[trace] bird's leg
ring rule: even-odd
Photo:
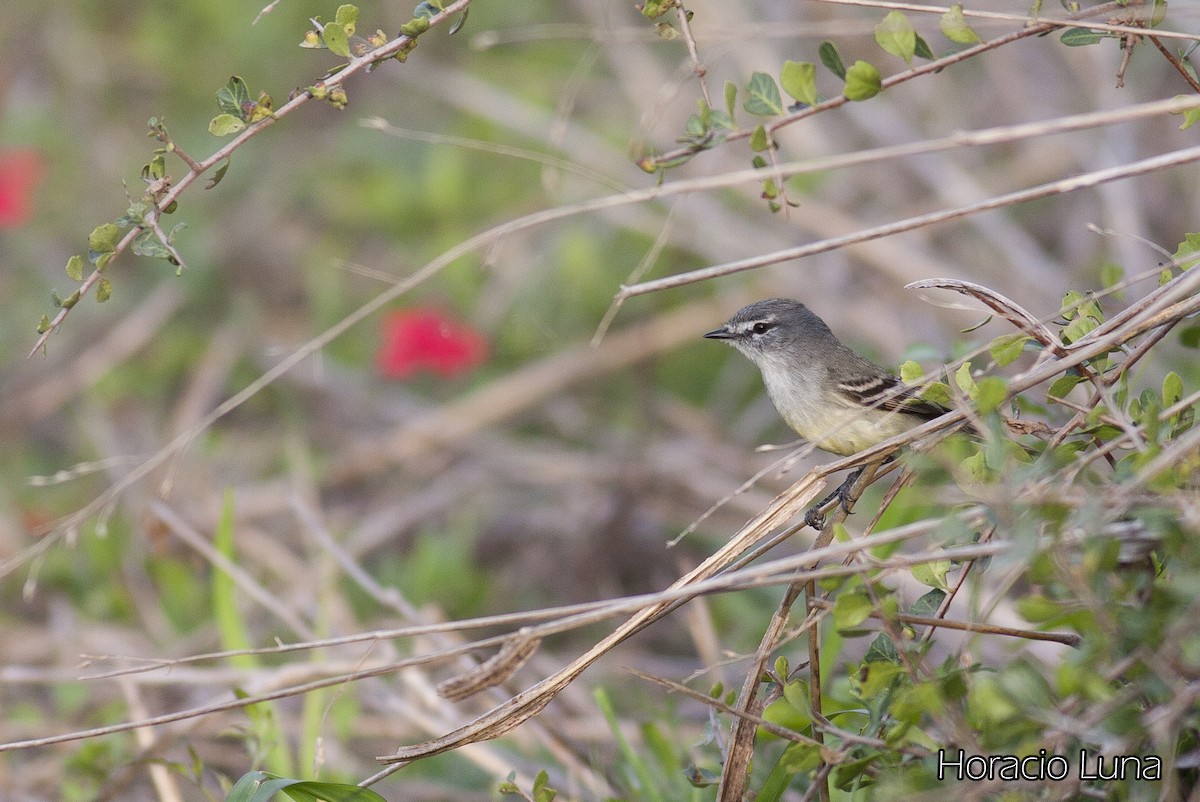
[[[843,509],[849,514],[849,495],[852,487],[861,476],[866,466],[863,466],[851,472],[840,486],[829,495],[809,508],[805,514],[805,523],[815,529],[822,529],[826,518],[821,509],[830,502],[836,499],[841,503]]]

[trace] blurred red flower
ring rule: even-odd
[[[32,149],[0,150],[0,229],[12,229],[20,227],[28,221],[32,214],[32,194],[44,171],[44,163],[41,153]]]
[[[377,356],[376,365],[378,373],[385,378],[406,378],[419,371],[428,371],[441,376],[452,377],[468,372],[483,361],[487,353],[487,342],[480,333],[466,325],[451,319],[435,309],[415,308],[393,312],[383,319],[381,329],[381,348]]]

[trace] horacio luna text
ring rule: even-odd
[[[1048,754],[1045,748],[1031,755],[990,755],[968,754],[962,749],[948,752],[941,748],[937,754],[937,775],[939,780],[980,781],[996,780],[1011,781],[1065,780],[1069,778],[1082,780],[1117,781],[1139,780],[1160,781],[1162,774],[1162,759],[1155,755],[1111,755],[1089,754],[1087,750],[1080,750],[1078,761],[1073,763],[1061,754]]]

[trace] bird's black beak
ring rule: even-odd
[[[733,338],[731,334],[726,327],[722,327],[708,332],[703,335],[704,338],[724,340]]]

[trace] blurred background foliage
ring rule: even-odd
[[[591,213],[522,231],[452,265],[393,305],[432,310],[486,338],[487,359],[469,371],[391,379],[376,370],[386,315],[374,315],[208,429],[165,467],[121,496],[100,537],[90,522],[0,579],[0,740],[27,739],[205,703],[251,676],[220,674],[158,684],[77,683],[79,654],[175,657],[220,649],[211,567],[154,505],[166,504],[207,536],[215,528],[225,487],[235,488],[236,559],[316,634],[342,634],[395,624],[398,614],[343,575],[295,516],[294,497],[316,506],[349,555],[432,617],[463,617],[659,588],[708,552],[788,481],[774,476],[728,503],[675,552],[662,544],[774,458],[752,446],[791,439],[764,398],[754,368],[698,337],[747,299],[772,295],[801,297],[850,342],[887,366],[913,357],[932,367],[1007,330],[999,321],[963,335],[983,314],[939,307],[900,287],[914,279],[946,275],[986,284],[1049,318],[1068,289],[1095,289],[1109,265],[1135,275],[1155,266],[1200,220],[1195,167],[1157,173],[626,303],[613,332],[692,305],[687,330],[630,364],[590,371],[586,347],[612,298],[661,236],[666,246],[649,267],[651,277],[729,261],[1193,144],[1197,129],[1178,131],[1179,117],[1153,120],[804,178],[788,185],[799,208],[771,215],[754,185]],[[0,559],[8,561],[278,360],[444,250],[497,223],[624,188],[653,186],[634,160],[673,147],[698,96],[682,41],[660,37],[629,2],[476,2],[461,33],[429,32],[408,59],[351,82],[345,111],[314,102],[241,148],[219,187],[189,190],[174,217],[187,223],[177,242],[190,266],[179,278],[167,264],[126,254],[111,266],[112,300],[83,299],[41,357],[25,360],[52,289],[70,290],[62,266],[95,226],[121,215],[154,143],[143,135],[148,117],[162,118],[183,150],[200,159],[221,145],[207,130],[217,91],[234,73],[281,102],[336,63],[331,54],[297,47],[315,14],[331,18],[336,6],[281,0],[254,24],[259,4],[230,0],[7,2],[0,34],[0,149],[36,153],[41,165],[28,221],[0,232],[0,350]],[[824,155],[1140,102],[1189,91],[1180,76],[1146,46],[1136,51],[1123,89],[1114,86],[1122,54],[1114,43],[1067,49],[1054,36],[1029,40],[779,132],[785,159]],[[22,799],[154,798],[145,761],[164,760],[201,773],[183,792],[189,800],[256,765],[244,716],[173,729],[152,747],[124,735],[0,756],[0,794]],[[815,55],[820,41],[835,38],[847,61],[868,57],[887,75],[905,68],[874,45],[875,12],[832,4],[698,1],[689,5],[710,88]],[[407,725],[368,692],[329,697],[323,777],[357,782],[373,770],[371,756],[446,725]],[[542,362],[554,391],[522,400],[446,448],[376,449],[406,422],[489,389],[506,376]],[[504,766],[443,755],[394,781],[422,798],[484,798]],[[752,650],[775,593],[756,591],[710,600],[723,650]],[[684,627],[654,627],[631,647],[641,662],[682,677],[696,665],[697,646]],[[1154,388],[1174,369],[1192,390],[1200,378],[1192,352],[1169,339],[1136,378]],[[667,182],[743,168],[752,156],[743,141],[702,154],[666,177]],[[362,122],[379,118],[397,128],[535,152],[572,162],[576,169],[401,135]],[[309,636],[241,597],[252,643]],[[363,1],[359,26],[393,32],[412,15],[408,5]],[[587,695],[566,700],[581,742],[605,742],[604,727],[586,727]],[[1174,28],[1196,31],[1200,14],[1180,2]],[[973,6],[1023,14],[1025,5],[995,0]],[[926,39],[936,38],[936,17],[913,17]],[[585,631],[556,644],[571,652],[590,639]],[[984,37],[1019,26],[978,22]],[[365,446],[373,458],[343,468]],[[290,701],[281,715],[304,716]]]

